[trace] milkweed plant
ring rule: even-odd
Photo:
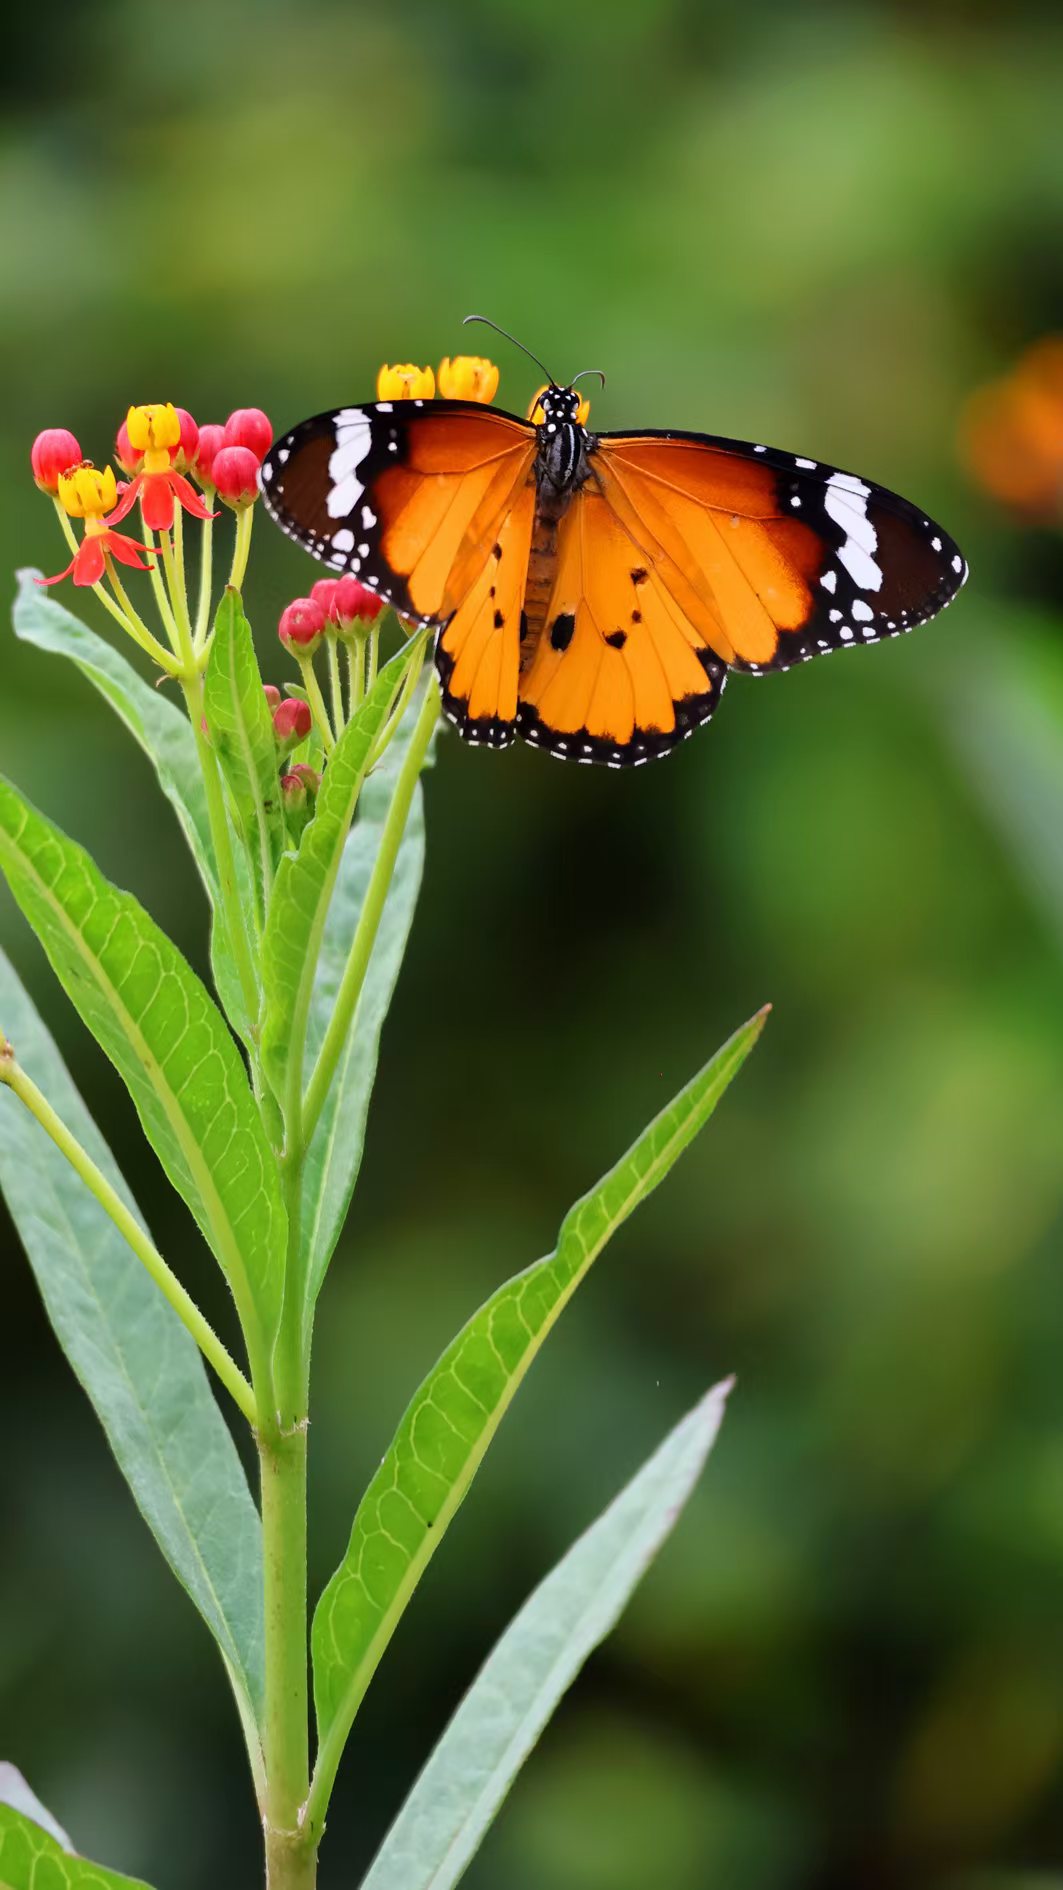
[[[67,997],[127,1087],[149,1145],[228,1281],[240,1343],[230,1350],[169,1266],[12,966],[0,956],[0,1181],[53,1327],[160,1550],[217,1643],[243,1733],[262,1827],[268,1890],[307,1890],[317,1882],[319,1851],[352,1722],[405,1611],[538,1351],[613,1231],[656,1186],[703,1126],[757,1039],[765,1013],[743,1025],[564,1218],[553,1251],[504,1282],[471,1317],[408,1401],[311,1615],[307,1573],[307,1477],[315,1313],[358,1177],[379,1040],[413,918],[424,856],[423,772],[431,761],[441,708],[424,630],[412,635],[354,578],[324,579],[280,613],[279,639],[291,676],[283,692],[263,683],[243,599],[270,420],[254,408],[207,426],[170,404],[132,407],[116,438],[117,471],[92,465],[68,430],[41,432],[30,454],[35,483],[53,505],[70,560],[58,577],[23,573],[13,616],[16,635],[42,653],[72,661],[146,754],[188,844],[209,905],[212,992],[132,893],[108,882],[88,852],[0,777],[0,867]],[[716,1434],[728,1386],[716,1385],[686,1417],[528,1599],[473,1681],[377,1851],[365,1890],[445,1890],[459,1880],[553,1708],[611,1625],[688,1498]],[[84,1859],[24,1779],[15,1748],[0,1771],[0,1882],[14,1890],[102,1890],[134,1881]],[[499,378],[490,363],[463,357],[441,367],[442,391],[490,400]],[[92,594],[122,638],[104,638],[57,601],[58,582]],[[430,370],[383,369],[380,394],[424,398],[435,390]],[[247,1425],[258,1461],[257,1492],[250,1488],[232,1430]],[[218,582],[217,527],[227,530],[225,583]]]

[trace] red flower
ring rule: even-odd
[[[70,564],[57,576],[36,581],[46,586],[57,583],[71,575],[76,586],[90,587],[100,582],[105,573],[107,556],[125,565],[141,570],[150,569],[142,557],[152,549],[111,529],[114,515],[106,517],[115,501],[116,483],[111,467],[100,470],[84,462],[60,475],[57,488],[59,501],[69,517],[85,520],[85,534]]]
[[[75,437],[67,429],[46,429],[37,436],[31,449],[31,466],[35,482],[41,490],[53,496],[58,492],[59,477],[81,461],[81,449]]]
[[[139,497],[144,524],[151,531],[169,531],[173,525],[175,501],[196,518],[204,520],[212,517],[186,478],[174,469],[173,460],[185,450],[185,437],[192,441],[188,428],[196,429],[190,415],[182,418],[171,404],[131,408],[117,442],[118,454],[125,468],[143,463],[125,489],[111,520],[115,524],[126,516]]]
[[[266,414],[260,409],[248,408],[234,411],[228,418],[224,430],[224,443],[226,447],[244,447],[251,451],[261,464],[272,442],[272,426]]]

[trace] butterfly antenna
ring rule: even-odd
[[[463,318],[463,325],[474,323],[481,323],[488,326],[526,355],[546,376],[551,387],[557,387],[557,383],[541,361],[522,343],[492,320],[481,315],[473,314]]]
[[[600,381],[601,386],[604,390],[606,383],[606,376],[603,370],[593,369],[582,370],[571,379],[570,386],[574,386],[579,380],[587,375],[597,375]]]

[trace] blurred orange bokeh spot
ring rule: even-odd
[[[1030,348],[1008,374],[976,391],[968,403],[961,420],[960,443],[965,464],[974,479],[991,497],[1026,514],[1044,519],[1063,518],[1063,336],[1046,337]]]

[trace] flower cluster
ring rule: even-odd
[[[236,513],[236,538],[229,581],[237,589],[243,581],[250,541],[252,509],[259,493],[259,469],[273,437],[270,422],[261,409],[237,409],[224,424],[199,427],[190,413],[167,402],[132,406],[117,431],[114,456],[123,478],[109,465],[99,468],[84,457],[76,437],[66,429],[46,429],[33,442],[30,458],[35,484],[51,499],[73,556],[63,571],[40,582],[51,585],[70,577],[76,586],[93,588],[114,619],[171,674],[198,673],[205,664],[211,620],[213,500],[220,500]],[[165,639],[152,633],[126,593],[117,565],[149,573]],[[200,591],[193,620],[185,579],[183,531],[186,516],[204,528]],[[138,507],[142,536],[135,537],[116,529]]]
[[[993,499],[1028,518],[1049,522],[1063,520],[1063,337],[1047,337],[1034,344],[1005,375],[977,390],[968,403],[961,424],[961,450],[972,479]]]

